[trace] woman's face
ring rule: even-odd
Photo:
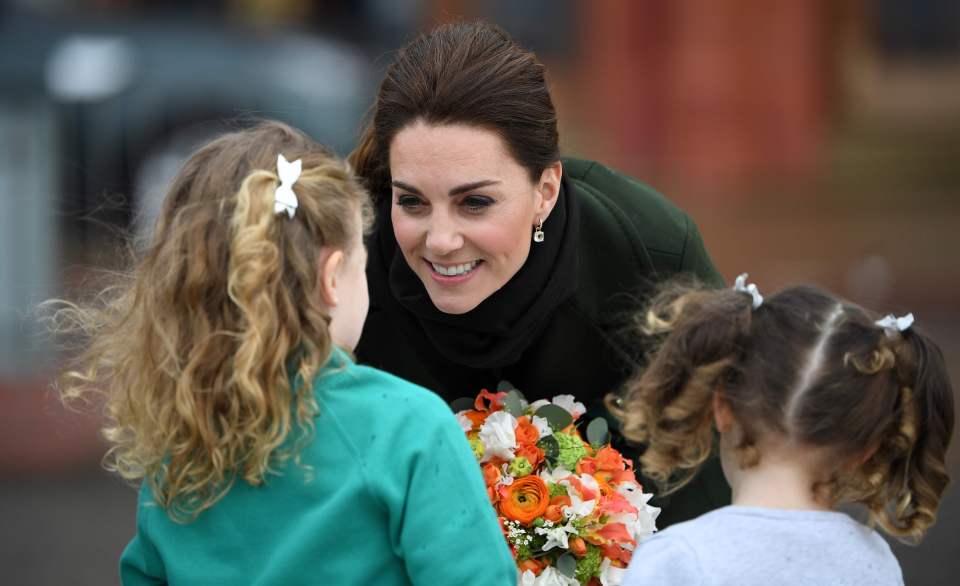
[[[422,281],[434,305],[443,313],[460,314],[470,311],[509,281],[525,262],[530,250],[533,227],[548,216],[556,200],[560,182],[561,168],[559,162],[547,168],[538,182],[531,181],[528,171],[513,158],[500,136],[490,130],[468,125],[433,125],[418,121],[401,130],[391,142],[389,159],[392,182],[392,223],[399,247],[409,265]]]

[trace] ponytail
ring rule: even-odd
[[[688,288],[675,287],[657,296],[644,316],[641,329],[646,335],[665,336],[643,373],[628,383],[622,406],[608,399],[608,408],[623,421],[623,434],[627,439],[647,444],[641,460],[644,472],[661,484],[665,493],[673,492],[690,481],[698,468],[709,456],[713,447],[713,394],[728,381],[738,377],[736,366],[752,321],[751,297],[735,291],[699,291]]]
[[[896,359],[894,380],[899,387],[899,395],[894,422],[875,453],[863,466],[862,481],[871,489],[859,499],[870,508],[872,518],[893,536],[918,542],[935,521],[940,499],[949,481],[946,463],[946,452],[952,436],[954,421],[953,392],[941,350],[922,333],[912,329],[905,332],[890,345]]]

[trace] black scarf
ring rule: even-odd
[[[410,313],[438,353],[454,363],[479,369],[504,367],[515,363],[540,331],[554,310],[574,293],[577,285],[579,209],[572,186],[565,178],[561,185],[557,203],[543,226],[545,242],[532,243],[527,260],[517,273],[501,288],[465,314],[445,314],[435,307],[420,279],[409,266],[397,246],[390,219],[392,200],[389,196],[381,198],[379,209],[379,244],[389,267],[389,291],[403,309]]]

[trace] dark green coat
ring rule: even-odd
[[[479,370],[448,362],[401,312],[407,311],[394,300],[387,281],[389,262],[371,245],[368,278],[371,294],[370,311],[357,352],[358,359],[434,390],[449,401],[464,396],[474,396],[482,388],[495,389],[500,380],[509,380],[531,400],[571,393],[588,406],[589,415],[608,415],[601,401],[609,392],[617,392],[639,363],[641,341],[631,330],[632,318],[643,308],[647,295],[656,284],[678,273],[690,273],[709,285],[722,286],[723,281],[710,260],[696,226],[686,214],[650,187],[597,163],[573,158],[563,160],[564,173],[579,204],[579,264],[576,293],[557,308],[544,328],[514,364],[503,368]],[[714,459],[695,481],[674,495],[654,504],[665,507],[657,526],[665,526],[729,503],[729,490]],[[617,434],[615,445],[631,456],[637,453],[636,447],[627,447]]]

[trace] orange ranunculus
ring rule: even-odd
[[[519,569],[521,573],[527,570],[531,571],[534,575],[538,575],[542,572],[545,567],[545,564],[537,560],[533,559],[528,559],[518,564]]]
[[[531,444],[525,444],[527,445],[522,445],[514,452],[516,457],[525,457],[535,471],[544,458],[544,454],[543,450],[536,446]]]
[[[501,479],[501,473],[498,467],[489,462],[482,466],[482,472],[485,483],[488,486],[493,486]]]
[[[515,431],[516,442],[520,445],[534,445],[539,439],[540,435],[538,430],[525,415],[517,419],[518,422]]]
[[[550,499],[547,509],[544,514],[544,518],[552,522],[557,523],[561,521],[563,517],[562,507],[570,506],[572,501],[569,496],[563,495],[557,495]]]
[[[538,517],[544,514],[549,503],[549,491],[545,482],[537,476],[530,475],[514,480],[506,489],[505,498],[501,498],[500,505],[500,511],[506,517],[524,524],[528,524]]]
[[[624,470],[625,466],[622,455],[610,446],[606,446],[598,451],[595,457],[597,468],[603,471],[618,472]]]

